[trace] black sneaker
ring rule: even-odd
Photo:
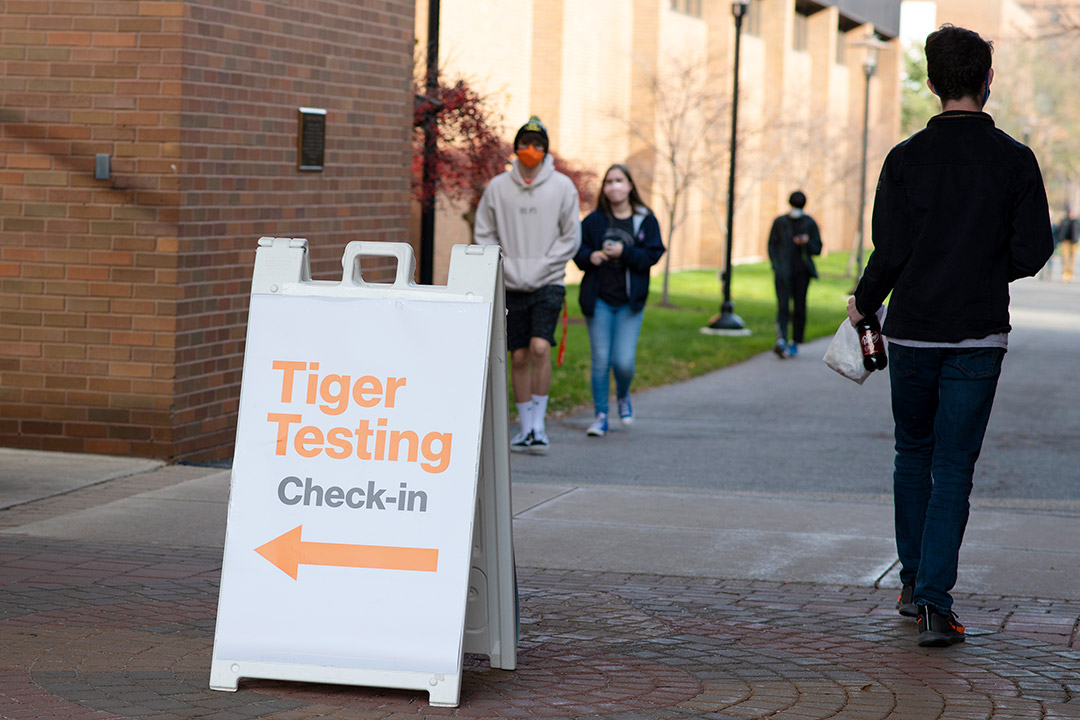
[[[914,585],[904,585],[896,603],[896,608],[900,615],[911,618],[915,618],[919,615],[918,606],[913,603],[913,597]]]
[[[925,647],[942,647],[965,641],[964,627],[959,621],[955,613],[942,614],[929,605],[919,605],[917,614],[918,644]]]
[[[778,339],[773,347],[773,351],[779,358],[783,359],[788,357],[788,353],[787,346],[786,342],[782,339]]]
[[[534,434],[532,430],[528,431],[529,432],[521,431],[511,440],[510,447],[511,452],[525,452],[529,450],[534,441]]]

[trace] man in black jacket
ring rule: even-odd
[[[803,343],[806,320],[806,298],[810,280],[818,277],[812,256],[821,254],[822,244],[819,230],[815,220],[803,211],[808,199],[802,191],[796,191],[789,196],[790,212],[776,218],[772,225],[768,241],[768,252],[773,273],[778,306],[777,321],[777,340],[773,351],[781,358],[797,356],[799,344]],[[792,327],[792,341],[787,343],[787,331],[790,319]]]
[[[1047,200],[1038,164],[1031,150],[995,127],[992,117],[982,112],[994,77],[991,67],[992,45],[971,31],[946,24],[926,38],[928,85],[941,101],[942,113],[932,118],[925,129],[893,148],[886,158],[878,183],[872,221],[874,251],[847,309],[852,324],[873,313],[892,292],[883,332],[887,337],[895,436],[894,497],[896,538],[903,590],[896,606],[902,615],[916,617],[920,645],[937,646],[963,641],[965,632],[952,609],[959,551],[968,517],[973,474],[984,436],[1010,331],[1008,282],[1037,273],[1053,252]]]

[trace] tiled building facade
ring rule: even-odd
[[[648,146],[662,144],[655,94],[648,90],[649,82],[681,64],[707,66],[701,97],[730,103],[734,38],[732,2],[704,0],[533,0],[514,4],[512,13],[498,0],[441,0],[440,60],[446,73],[467,78],[486,94],[504,119],[507,138],[533,113],[547,122],[555,152],[600,174],[612,163],[628,161],[654,210],[664,212],[659,185],[666,181],[664,163]],[[901,51],[898,41],[900,0],[751,0],[741,42],[738,171],[736,198],[734,257],[738,260],[763,257],[771,218],[784,211],[790,191],[802,187],[810,198],[808,209],[820,222],[827,250],[850,249],[857,225],[863,108],[867,85],[862,64],[868,51],[859,44],[873,31],[884,42],[870,86],[869,180],[871,187],[886,151],[899,140]],[[718,165],[711,190],[701,183],[688,195],[685,220],[670,253],[672,268],[717,267],[723,263],[727,156]],[[445,274],[450,245],[469,240],[460,208],[443,206],[438,219],[436,279]],[[423,38],[427,28],[426,3],[418,3],[417,36]],[[716,132],[724,153],[730,126],[724,121]]]
[[[316,277],[339,277],[342,248],[350,240],[408,241],[414,0],[69,0],[0,0],[0,398],[0,446],[207,461],[232,455],[249,289],[256,240],[263,235],[309,238]],[[326,109],[325,169],[301,172],[296,164],[299,107]],[[95,180],[96,156],[109,155],[110,177]]]

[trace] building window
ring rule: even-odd
[[[691,16],[700,18],[702,15],[702,0],[671,0],[671,9]]]
[[[762,17],[761,0],[750,0],[743,21],[743,32],[756,37],[760,37],[762,29]]]
[[[807,16],[800,13],[796,12],[794,16],[793,39],[792,48],[796,51],[808,51],[809,29],[809,21]]]

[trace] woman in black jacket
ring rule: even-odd
[[[648,290],[650,269],[664,253],[658,221],[639,196],[628,167],[615,163],[605,173],[596,209],[582,221],[582,244],[573,261],[585,273],[580,286],[579,302],[588,326],[592,360],[591,381],[597,420],[586,431],[589,436],[604,436],[608,429],[610,374],[614,374],[619,415],[623,425],[634,422],[629,390],[634,373],[637,342],[641,327]]]

